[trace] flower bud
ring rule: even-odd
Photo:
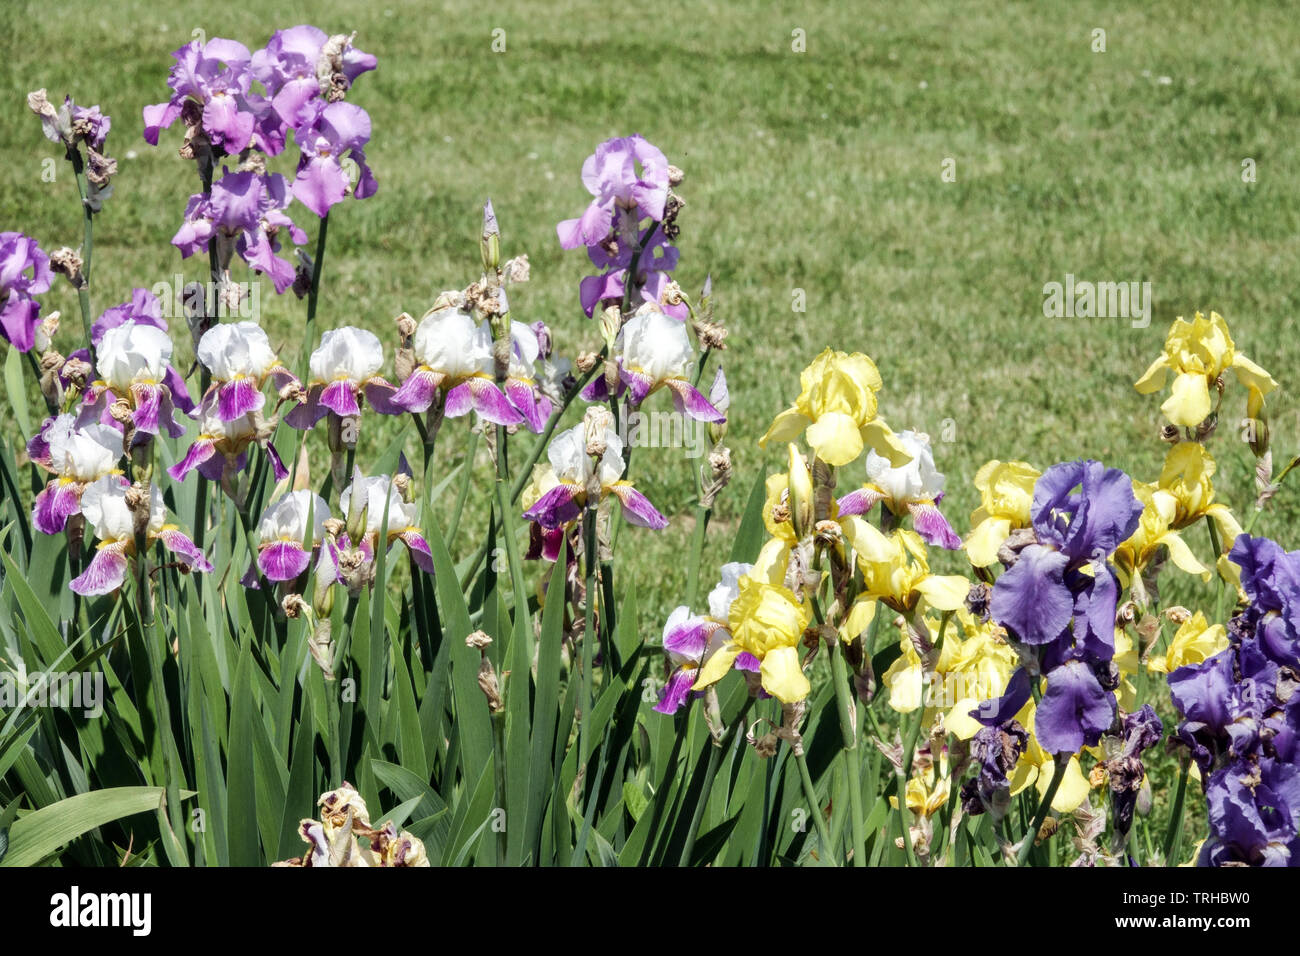
[[[364,476],[358,467],[354,467],[346,528],[349,539],[354,547],[359,546],[366,532],[368,517],[368,509],[369,499]]]
[[[480,243],[480,249],[483,267],[486,273],[493,274],[498,270],[500,262],[500,237],[498,224],[490,198],[485,204],[483,210],[483,228]]]
[[[1269,425],[1265,410],[1263,393],[1252,385],[1249,389],[1247,408],[1246,437],[1250,448],[1257,458],[1263,457],[1269,451]]]
[[[796,536],[801,539],[812,533],[814,522],[814,491],[811,473],[803,456],[792,442],[788,447],[789,453],[789,473],[788,477],[789,499],[788,503]]]
[[[602,311],[600,318],[600,329],[603,341],[611,355],[613,354],[615,342],[622,323],[620,306],[612,305]]]

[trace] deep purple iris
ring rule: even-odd
[[[1061,463],[1050,468],[1036,481],[1031,516],[1036,542],[1022,549],[1014,565],[997,579],[989,604],[990,615],[1021,644],[1038,649],[1040,669],[1047,677],[1047,688],[1035,712],[1035,736],[1048,753],[1075,753],[1086,745],[1094,745],[1115,720],[1114,684],[1109,664],[1114,652],[1114,626],[1120,585],[1107,560],[1116,548],[1136,530],[1143,508],[1133,492],[1131,479],[1123,472],[1090,460]],[[1015,673],[1003,697],[983,703],[974,715],[983,723],[994,726],[1016,713],[1029,698],[1032,680],[1023,668]]]
[[[35,240],[18,232],[2,232],[0,236],[0,310],[0,334],[18,351],[27,352],[34,346],[36,328],[40,325],[40,306],[33,296],[48,291],[52,280],[49,257],[39,246]]]

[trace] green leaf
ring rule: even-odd
[[[766,498],[766,474],[760,470],[754,482],[739,526],[733,541],[730,562],[753,562],[757,557],[767,535],[765,523],[763,519],[763,508]]]
[[[163,806],[166,791],[160,787],[123,787],[89,792],[72,796],[40,809],[15,821],[9,832],[9,847],[1,865],[15,867],[33,865],[54,854],[64,845],[98,827],[135,814],[156,811]],[[193,791],[182,791],[183,798],[193,796]]]
[[[23,362],[21,353],[11,346],[7,350],[4,374],[7,397],[15,418],[23,436],[29,438],[34,435],[27,398],[27,390],[23,377]]]

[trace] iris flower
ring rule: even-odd
[[[81,512],[81,499],[87,486],[98,479],[117,472],[117,465],[123,454],[123,437],[121,432],[108,425],[92,423],[77,428],[73,414],[62,414],[46,423],[40,436],[46,452],[39,462],[54,476],[35,498],[32,514],[34,526],[44,534],[56,534],[63,531],[68,518]]]
[[[1147,665],[1149,670],[1161,673],[1170,673],[1188,665],[1198,664],[1226,649],[1228,644],[1225,627],[1219,624],[1209,625],[1203,613],[1199,610],[1181,624],[1169,642],[1164,653],[1150,657]]]
[[[524,421],[520,411],[498,387],[494,378],[493,342],[489,325],[456,304],[427,312],[415,331],[412,346],[417,365],[393,395],[393,403],[405,410],[416,413],[426,411],[443,392],[445,417],[459,417],[473,411],[493,424],[516,425]],[[540,417],[542,409],[534,407],[534,418]],[[517,372],[524,373],[523,355]],[[523,326],[524,330],[536,340],[535,334]],[[521,394],[519,404],[527,404]]]
[[[721,579],[708,596],[709,610],[708,615],[693,615],[687,606],[678,606],[670,615],[663,630],[663,646],[672,669],[653,709],[662,714],[675,714],[686,701],[697,678],[701,661],[717,652],[731,637],[727,629],[730,609],[738,595],[740,579],[752,569],[752,565],[733,561],[721,567]],[[760,662],[751,654],[742,651],[734,660],[735,669],[756,673],[760,672]]]
[[[685,325],[662,312],[656,305],[645,305],[622,326],[615,346],[619,374],[618,394],[625,389],[630,393],[633,406],[640,406],[650,394],[662,388],[669,389],[677,413],[702,422],[722,422],[725,416],[691,385],[689,376],[694,369],[695,359]],[[602,402],[611,397],[605,377],[597,376],[581,395],[586,401]]]
[[[739,577],[737,594],[729,609],[727,636],[704,656],[693,690],[702,690],[719,680],[737,664],[741,655],[747,653],[759,662],[760,683],[763,690],[783,703],[791,703],[804,699],[812,689],[801,667],[798,650],[809,621],[809,613],[794,593],[782,585],[763,580],[749,573]]]
[[[364,522],[359,540],[354,542],[344,539],[345,546],[359,547],[373,559],[387,509],[386,547],[400,540],[406,547],[413,562],[423,571],[432,574],[434,570],[431,550],[421,530],[419,520],[419,505],[404,498],[396,483],[387,475],[363,477],[358,473],[340,496],[340,508],[344,518],[351,526],[355,508],[364,508]]]
[[[532,501],[523,516],[539,524],[547,532],[557,531],[578,518],[587,502],[588,490],[594,483],[598,483],[602,500],[611,494],[620,500],[624,517],[632,524],[658,530],[667,526],[667,519],[657,511],[647,498],[622,477],[625,467],[622,441],[612,429],[606,428],[603,435],[605,450],[597,466],[587,452],[586,427],[580,424],[554,437],[547,451],[549,464],[536,466],[529,486],[524,493],[524,502]]]
[[[246,467],[248,449],[252,444],[261,447],[269,459],[276,482],[290,476],[270,438],[275,423],[266,423],[255,413],[248,413],[228,421],[224,420],[212,404],[204,405],[200,418],[200,432],[182,459],[167,469],[170,476],[180,482],[194,469],[210,480],[226,484],[232,476]]]
[[[328,504],[317,495],[306,489],[289,492],[267,508],[260,519],[258,527],[259,541],[256,565],[269,582],[293,581],[308,568],[313,551],[319,547],[325,536],[325,523],[331,516]]]
[[[582,170],[582,182],[594,198],[580,218],[560,222],[556,230],[563,249],[572,249],[581,245],[598,246],[605,242],[611,231],[616,209],[634,209],[639,218],[663,219],[668,190],[668,164],[664,153],[637,134],[627,137],[613,138],[600,144],[594,153],[585,160]]]
[[[847,494],[838,501],[840,516],[866,514],[880,501],[895,515],[911,514],[916,531],[929,544],[952,550],[961,548],[961,541],[937,506],[944,493],[944,476],[936,470],[928,434],[906,430],[896,436],[898,442],[913,459],[898,468],[891,465],[888,459],[869,449],[866,458],[867,485]]]
[[[128,494],[135,490],[126,479],[118,475],[106,475],[89,484],[81,496],[81,510],[98,540],[93,558],[82,574],[70,582],[71,590],[83,596],[103,595],[115,591],[123,585],[131,556],[135,553],[135,516]],[[148,488],[146,537],[149,542],[158,541],[192,570],[211,572],[213,568],[191,539],[174,524],[168,523],[161,491],[152,483]]]
[[[324,31],[310,25],[301,25],[275,32],[264,48],[253,53],[250,62],[252,73],[263,85],[275,111],[285,125],[295,129],[310,118],[309,104],[315,101],[325,101],[341,95],[361,74],[376,68],[377,58],[356,48],[349,37],[330,38]],[[332,86],[322,89],[322,77],[344,87]],[[339,42],[331,46],[331,38]],[[337,64],[330,61],[337,56]]]
[[[183,435],[186,428],[174,419],[176,400],[168,384],[173,346],[167,333],[153,325],[130,320],[104,332],[97,349],[97,371],[100,378],[88,387],[78,422],[82,424],[100,420],[110,397],[127,404],[135,431],[156,436],[164,431],[172,437]]]
[[[1041,472],[1022,461],[1000,461],[995,459],[988,462],[978,470],[974,483],[981,496],[981,505],[971,515],[972,530],[965,543],[965,548],[972,565],[982,568],[991,566],[997,559],[997,553],[1012,531],[1030,526],[1034,487]]]
[[[25,353],[33,347],[37,330],[40,324],[40,306],[33,296],[49,291],[52,279],[49,257],[33,239],[18,232],[0,232],[0,335],[19,351]]]
[[[909,614],[921,606],[943,611],[954,611],[962,606],[970,589],[969,581],[961,575],[936,575],[931,573],[924,543],[916,533],[906,529],[898,529],[887,535],[859,517],[850,517],[842,522],[845,538],[853,546],[863,581],[861,590],[850,610],[854,634],[861,633],[873,618],[879,603],[902,614]]]
[[[367,163],[364,148],[370,139],[371,125],[369,115],[360,107],[344,102],[334,102],[327,105],[315,104],[314,115],[307,124],[296,128],[295,135],[302,150],[293,189],[293,196],[318,216],[324,217],[331,207],[339,203],[351,192],[356,199],[365,199],[375,194],[379,185]],[[353,183],[343,165],[344,158],[356,165],[358,179]]]
[[[1278,385],[1269,374],[1236,349],[1225,320],[1215,311],[1207,319],[1198,311],[1190,323],[1178,316],[1168,333],[1163,352],[1136,383],[1137,392],[1149,395],[1164,388],[1171,374],[1170,395],[1160,408],[1173,425],[1194,428],[1207,418],[1213,409],[1210,392],[1225,372],[1231,370],[1240,383],[1265,396]]]
[[[406,409],[394,402],[395,388],[378,374],[383,366],[383,350],[378,336],[367,330],[346,326],[324,332],[320,345],[312,352],[309,361],[310,378],[304,399],[284,417],[284,422],[294,428],[305,430],[314,426],[320,419],[332,414],[341,418],[359,415],[362,410],[357,398],[362,397],[380,414],[399,414]]]
[[[875,363],[864,354],[838,352],[827,349],[801,373],[801,391],[791,408],[779,414],[759,443],[762,448],[769,442],[787,443],[806,433],[807,442],[821,459],[834,467],[854,461],[866,448],[871,448],[895,466],[906,464],[911,457],[886,423],[877,416],[877,393],[883,385]]]
[[[298,380],[284,367],[275,353],[264,330],[253,321],[217,324],[207,331],[198,343],[197,358],[211,374],[212,382],[209,392],[203,399],[204,408],[214,405],[218,417],[224,422],[232,422],[262,409],[266,401],[261,388],[268,379],[279,389]]]

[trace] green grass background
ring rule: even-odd
[[[511,296],[516,319],[550,322],[561,354],[595,348],[599,337],[576,303],[586,257],[558,249],[553,225],[584,208],[579,166],[601,139],[640,131],[686,171],[679,280],[693,290],[712,272],[719,317],[731,330],[724,362],[733,394],[730,431],[737,480],[720,501],[705,563],[723,562],[750,481],[784,457],[754,442],[798,388],[798,371],[825,345],[872,354],[886,380],[881,409],[893,427],[952,433],[935,451],[950,488],[944,507],[964,533],[978,465],[991,457],[1028,459],[1038,465],[1091,455],[1152,481],[1161,461],[1158,402],[1131,389],[1176,315],[1214,308],[1226,315],[1239,345],[1283,384],[1271,405],[1276,456],[1300,450],[1296,322],[1300,82],[1293,65],[1300,28],[1288,5],[1253,3],[728,3],[625,5],[598,3],[277,3],[264,7],[109,0],[55,5],[7,2],[0,11],[0,228],[26,231],[50,249],[81,239],[75,185],[60,158],[56,183],[41,182],[41,160],[57,155],[22,99],[34,87],[102,106],[114,119],[108,152],[120,161],[114,196],[96,225],[93,298],[97,311],[179,271],[198,279],[204,266],[167,245],[197,179],[177,155],[179,125],[154,149],[142,141],[140,107],[164,99],[170,54],[198,29],[260,47],[275,28],[311,21],[330,32],[357,31],[357,44],[380,59],[349,97],[372,114],[377,197],[340,206],[332,217],[319,326],[367,326],[391,344],[392,318],[403,309],[420,316],[440,289],[461,287],[477,275],[479,206],[490,195],[502,220],[504,254],[528,253],[534,281]],[[677,449],[641,449],[633,477],[673,521],[667,533],[627,532],[620,572],[639,584],[648,639],[683,593],[694,467]],[[1155,303],[1151,327],[1134,330],[1126,319],[1044,319],[1041,287],[1069,273],[1090,281],[1151,281]],[[1252,498],[1249,451],[1225,433],[1217,442],[1221,496],[1243,510]],[[306,310],[296,298],[263,296],[264,325],[295,356]],[[1259,527],[1296,547],[1297,495],[1286,491]],[[464,431],[452,424],[440,442],[439,468],[458,462]],[[453,546],[462,555],[476,545],[487,519],[479,506]],[[75,297],[63,282],[45,300],[77,329]],[[1231,388],[1225,418],[1244,414],[1244,393]],[[370,429],[360,458],[392,437]],[[1257,163],[1258,183],[1241,182],[1244,158]],[[944,159],[956,160],[956,183],[941,180]],[[1188,538],[1204,557],[1209,543],[1198,528]],[[492,52],[493,30],[505,30],[506,52]],[[1106,52],[1093,52],[1093,29],[1105,30]],[[296,205],[296,219],[315,236],[311,214]],[[794,289],[805,291],[807,312],[792,311]],[[485,502],[491,466],[477,463]],[[805,52],[793,52],[794,31],[804,31]]]

